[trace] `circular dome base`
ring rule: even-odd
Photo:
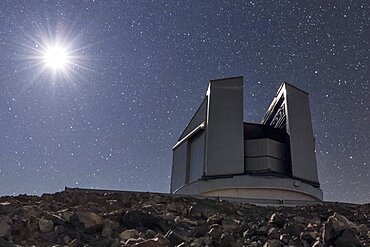
[[[236,176],[224,178],[214,178],[205,180],[203,179],[195,181],[184,186],[175,191],[174,194],[197,195],[221,197],[240,198],[271,200],[311,201],[316,202],[323,201],[323,194],[320,188],[316,187],[297,179],[289,178],[284,178],[271,176],[240,175],[242,176]]]

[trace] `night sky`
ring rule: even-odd
[[[208,80],[244,75],[244,122],[260,122],[267,108],[281,83],[287,81],[309,93],[313,126],[316,139],[316,153],[319,177],[325,200],[363,203],[370,201],[370,133],[369,98],[370,12],[368,1],[258,1],[20,1],[2,1],[0,7],[0,195],[26,194],[39,194],[64,190],[64,186],[76,187],[169,192],[173,146],[204,97]],[[47,50],[57,45],[67,53],[66,64],[61,68],[50,67],[45,61]]]

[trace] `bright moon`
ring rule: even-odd
[[[68,63],[68,52],[64,48],[57,45],[52,47],[48,47],[45,52],[43,58],[44,64],[48,67],[54,70],[63,69]]]

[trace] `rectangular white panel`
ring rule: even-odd
[[[189,172],[188,179],[187,183],[189,183],[199,179],[203,176],[204,170],[204,151],[205,145],[204,147],[205,141],[205,134],[202,130],[202,132],[198,134],[191,137],[189,141],[190,142],[189,147],[190,145],[189,164]]]
[[[187,167],[187,162],[188,156],[187,158],[188,146],[188,141],[186,141],[173,150],[173,163],[172,167],[171,184],[171,193],[172,193],[177,189],[184,185],[185,185],[186,181]]]
[[[223,79],[210,81],[208,92],[208,103],[206,127],[206,157],[205,172],[207,176],[235,174],[239,174],[244,172],[244,144],[243,121],[243,77],[237,77],[235,78]]]

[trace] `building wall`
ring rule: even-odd
[[[206,127],[206,141],[205,176],[211,176],[244,173],[244,144],[243,121],[243,78],[240,77],[210,81],[207,95],[209,99],[208,103]]]

